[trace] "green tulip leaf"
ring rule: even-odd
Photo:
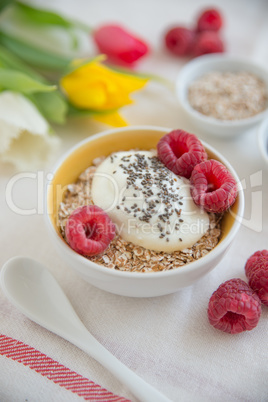
[[[78,108],[69,102],[68,103],[68,116],[73,117],[86,117],[94,115],[102,115],[118,112],[119,109],[114,109],[116,108],[106,110],[102,110],[88,109]]]
[[[7,7],[12,5],[14,4],[14,0],[1,0],[0,3],[0,13]]]
[[[2,68],[5,68],[19,71],[26,74],[34,79],[35,79],[41,82],[46,83],[46,80],[39,74],[22,61],[6,48],[0,45],[0,64]]]
[[[28,93],[41,92],[48,92],[56,90],[56,85],[47,85],[40,82],[19,71],[0,68],[0,87],[3,89],[7,89],[26,94]]]
[[[48,25],[60,26],[64,28],[78,28],[87,32],[91,31],[91,29],[88,25],[83,23],[79,21],[75,21],[65,18],[53,11],[43,9],[34,7],[17,0],[16,3],[16,10],[22,15],[33,22],[39,25],[41,24]]]
[[[63,124],[66,120],[66,116],[68,111],[68,107],[67,103],[61,94],[57,91],[49,93],[38,93],[32,94],[30,98],[45,118],[51,122],[59,124]]]
[[[23,3],[19,1],[16,1],[16,11],[18,11],[23,14],[23,16],[29,19],[33,22],[39,25],[42,24],[48,25],[61,26],[66,28],[70,28],[74,25],[72,23],[58,14],[54,12],[42,9],[35,8],[31,6],[28,4]]]
[[[31,24],[36,24],[40,26],[55,26],[63,28],[70,37],[71,43],[73,49],[77,49],[79,40],[75,31],[73,30],[76,28],[83,30],[89,33],[90,29],[89,27],[82,23],[69,20],[56,13],[52,11],[36,8],[16,0],[16,5],[14,9],[15,13],[20,17],[27,22]]]
[[[3,46],[7,48],[17,56],[27,63],[35,67],[38,67],[45,70],[47,69],[52,70],[59,70],[61,71],[67,67],[70,63],[71,59],[48,52],[28,44],[3,32],[0,32],[0,42]]]

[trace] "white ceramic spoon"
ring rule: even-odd
[[[69,301],[53,276],[42,264],[29,258],[23,257],[14,257],[6,262],[1,271],[0,278],[0,283],[5,294],[10,301],[16,307],[25,315],[33,321],[67,340],[90,355],[107,369],[124,384],[140,400],[146,402],[166,402],[170,400],[138,376],[118,360],[93,337],[82,323],[73,308]]]

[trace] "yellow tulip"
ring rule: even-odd
[[[91,111],[96,119],[105,123],[116,126],[121,126],[126,124],[122,117],[118,114],[118,109],[133,102],[130,96],[131,92],[141,89],[148,82],[148,78],[144,78],[133,75],[115,71],[101,64],[98,59],[95,59],[79,67],[63,77],[60,82],[61,87],[69,101],[77,108]]]

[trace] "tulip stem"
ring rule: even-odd
[[[141,78],[148,79],[158,82],[164,85],[172,91],[174,90],[174,86],[173,82],[164,77],[153,74],[141,72],[138,72],[122,68],[117,66],[111,65],[109,65],[109,68],[117,72],[128,75],[136,76]]]

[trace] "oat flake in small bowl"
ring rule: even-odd
[[[193,128],[197,132],[201,132],[205,135],[219,136],[228,139],[245,133],[263,120],[268,114],[268,73],[265,68],[253,62],[226,55],[203,55],[186,64],[180,72],[176,81],[176,93],[181,107]]]
[[[267,103],[267,95],[264,81],[253,74],[246,71],[232,72],[225,72],[215,71],[206,74],[192,82],[189,87],[188,97],[190,105],[199,112],[207,116],[222,120],[233,120],[249,118],[265,110]]]

